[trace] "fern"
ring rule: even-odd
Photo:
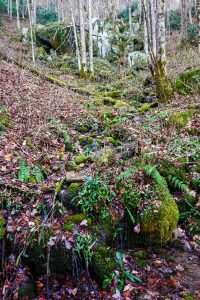
[[[144,169],[146,172],[148,176],[152,176],[157,183],[159,184],[163,184],[163,178],[157,170],[156,167],[157,169],[157,165],[149,166],[151,165],[146,165],[145,164]]]
[[[169,175],[167,178],[167,179],[171,185],[172,184],[175,187],[182,191],[183,192],[188,193],[186,194],[190,194],[190,190],[186,184],[184,182],[177,178],[173,176]]]
[[[19,163],[18,179],[23,182],[26,183],[29,181],[30,175],[30,170],[29,166],[27,166],[25,165],[24,160],[20,160]]]
[[[130,168],[129,168],[126,170],[122,172],[118,175],[116,177],[117,181],[120,181],[125,180],[131,176],[129,175],[132,175],[137,172],[138,169],[134,166]]]
[[[39,183],[44,180],[44,177],[41,170],[38,166],[34,165],[32,166],[33,172],[32,173],[35,178],[35,179],[37,182],[38,183]]]

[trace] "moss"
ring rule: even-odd
[[[89,226],[91,226],[91,219],[86,217],[84,214],[74,214],[76,215],[69,216],[66,221],[65,221],[62,229],[65,231],[72,231],[75,225],[80,225],[80,224],[83,220],[87,220],[88,227]]]
[[[6,129],[4,128],[11,126],[11,121],[7,113],[5,112],[1,113],[0,114],[0,131],[2,131]]]
[[[80,143],[82,146],[89,145],[93,143],[93,138],[92,137],[78,136],[77,139]]]
[[[82,66],[80,72],[80,77],[84,79],[87,79],[87,73],[84,69],[84,66]]]
[[[113,120],[114,116],[114,114],[110,111],[106,109],[102,109],[104,110],[101,110],[100,114],[100,118],[103,120],[108,119]]]
[[[117,141],[112,137],[106,137],[106,141],[114,145],[118,144],[117,143]]]
[[[65,151],[73,152],[71,151],[73,151],[73,144],[69,141],[65,141]]]
[[[159,171],[162,176],[167,178],[170,175],[179,179],[182,181],[186,180],[185,179],[186,173],[185,168],[180,165],[178,167],[176,166],[171,162],[168,160],[164,159],[159,162]]]
[[[4,220],[2,216],[0,216],[0,240],[4,238],[5,234],[4,224]]]
[[[75,163],[71,162],[66,162],[65,165],[65,170],[68,171],[79,171],[79,168]]]
[[[129,211],[133,211],[137,209],[140,205],[142,201],[142,199],[139,191],[135,188],[131,186],[131,188],[127,188],[123,194],[123,198],[124,206],[125,208],[131,210]]]
[[[68,197],[68,200],[71,200],[78,195],[79,189],[81,185],[81,183],[71,183],[68,188],[67,191],[68,195],[67,199]]]
[[[109,165],[113,156],[113,149],[109,147],[105,147],[99,151],[96,155],[96,157],[97,161],[96,159],[97,166],[108,165]]]
[[[142,105],[139,109],[140,112],[144,112],[149,110],[151,108],[157,107],[158,105],[158,103],[156,102],[152,102],[154,103],[147,103]]]
[[[80,132],[82,133],[86,133],[90,131],[91,127],[90,125],[82,124],[80,125],[78,125],[76,129]]]
[[[83,154],[81,155],[79,155],[75,157],[75,162],[78,166],[79,165],[87,161],[88,158]]]
[[[98,98],[109,97],[114,99],[119,98],[121,97],[121,93],[118,91],[107,91],[103,92],[95,92],[93,95]]]
[[[154,213],[151,208],[146,208],[143,213],[140,219],[141,225],[141,233],[144,233],[149,241],[153,243],[162,243],[171,240],[173,231],[176,227],[178,222],[179,216],[179,212],[175,200],[170,193],[166,182],[164,178],[162,178],[162,182],[158,183],[153,180],[152,184],[154,188],[154,192],[156,197],[160,199],[161,204],[157,212]]]
[[[136,265],[140,268],[142,269],[146,267],[148,263],[148,261],[147,260],[136,257],[135,260]]]
[[[148,255],[147,252],[140,250],[139,251],[135,251],[132,253],[133,257],[137,257],[142,259],[146,259]]]
[[[119,100],[116,100],[115,103],[114,107],[122,107],[127,106],[127,107],[131,106],[127,103]]]
[[[181,294],[181,298],[187,300],[196,300],[198,299],[194,296],[193,295],[191,292],[184,292]]]
[[[47,54],[44,48],[42,47],[36,47],[35,50],[35,54],[37,58],[42,60],[43,59],[45,58]]]
[[[95,106],[99,106],[103,105],[103,100],[99,99],[97,100],[96,100],[93,102]]]
[[[193,70],[191,71],[185,72],[178,76],[175,82],[175,87],[177,92],[181,95],[185,95],[192,94],[196,93],[200,91],[200,87],[199,83],[200,79],[200,70]]]
[[[172,125],[178,128],[182,128],[182,127],[186,126],[189,120],[192,116],[192,111],[190,110],[186,110],[188,111],[178,112],[174,113],[169,116],[168,121],[169,125]]]
[[[102,283],[105,278],[105,277],[109,277],[110,274],[114,271],[115,267],[115,263],[114,256],[112,251],[103,246],[99,246],[101,247],[98,247],[94,250],[92,258],[92,268],[96,276],[100,283]]]
[[[27,298],[28,296],[28,299],[33,299],[35,296],[35,289],[34,284],[30,282],[30,283],[25,284],[20,287],[18,291],[18,295],[20,298],[20,300],[22,296],[23,298],[25,297]]]
[[[154,78],[156,85],[156,92],[157,96],[161,102],[167,102],[172,94],[172,88],[170,84],[167,76],[165,67],[166,63],[167,62],[162,62],[161,60],[157,60],[155,64],[154,77]]]
[[[67,74],[69,71],[69,64],[68,63],[64,63],[61,67],[60,70],[63,74]]]

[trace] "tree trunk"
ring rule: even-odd
[[[186,0],[181,0],[181,34],[182,38],[185,38],[187,34],[187,13]]]
[[[19,31],[20,29],[20,24],[19,11],[19,0],[16,0],[16,7],[17,21],[17,27]]]
[[[92,16],[92,0],[88,0],[88,13],[89,29],[89,51],[90,67],[90,73],[91,79],[94,79],[94,65],[93,48],[93,33]]]
[[[131,6],[131,0],[129,0],[128,3],[129,17],[129,25],[130,35],[133,35],[133,31],[132,16],[132,11],[131,10],[132,6],[131,8],[132,4]]]
[[[80,31],[81,49],[81,75],[82,77],[86,77],[87,68],[87,64],[86,47],[85,30],[84,12],[84,2],[83,0],[79,0],[79,9],[80,27]]]
[[[28,0],[27,2],[28,6],[29,18],[30,29],[31,41],[32,59],[34,67],[35,65],[35,49],[34,40],[33,25],[33,5],[32,0]]]
[[[200,54],[200,0],[197,0],[197,15],[198,29],[198,50]]]
[[[76,48],[76,54],[78,62],[78,67],[80,73],[81,70],[81,65],[80,52],[79,47],[77,34],[75,21],[74,16],[73,9],[72,0],[70,0],[70,5],[71,15],[73,27],[75,40]]]

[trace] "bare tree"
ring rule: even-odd
[[[200,54],[200,0],[197,0],[196,6],[197,8],[197,15],[198,29],[198,50]]]
[[[142,0],[143,4],[145,24],[144,23],[145,38],[148,45],[148,49],[147,53],[149,54],[150,69],[155,80],[158,98],[162,101],[167,101],[170,95],[171,91],[168,80],[166,68],[166,49],[165,51],[166,44],[166,40],[165,15],[166,9],[165,4],[165,0]]]
[[[89,29],[89,54],[90,68],[90,72],[91,78],[94,78],[94,65],[93,48],[93,32],[92,15],[92,0],[88,0],[88,13]]]
[[[28,0],[27,2],[28,8],[29,20],[30,28],[31,42],[32,58],[33,64],[35,67],[35,52],[34,37],[33,22],[34,16],[33,5],[32,0]]]
[[[19,0],[16,0],[16,7],[17,21],[17,27],[19,31],[20,29],[20,23],[19,10]]]
[[[79,0],[79,9],[80,27],[80,32],[81,50],[81,74],[84,78],[86,76],[87,68],[87,64],[86,47],[85,30],[85,26],[84,9],[84,0]]]
[[[181,0],[181,34],[182,38],[185,38],[187,33],[187,7],[186,2],[187,4],[186,0]]]
[[[129,16],[129,25],[130,35],[134,34],[133,33],[133,29],[132,18],[132,9],[131,0],[128,0],[128,4]]]
[[[76,47],[76,53],[78,64],[78,68],[80,72],[81,70],[81,65],[80,52],[79,47],[77,34],[75,21],[74,16],[72,1],[73,0],[69,0],[70,4],[71,16],[73,26],[74,34],[75,41]]]

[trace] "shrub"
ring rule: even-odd
[[[55,11],[53,7],[51,10],[46,9],[40,6],[39,7],[38,5],[36,14],[37,22],[38,23],[44,25],[48,24],[49,23],[56,22],[58,20],[58,16],[56,11]],[[1,1],[3,0],[0,0]]]
[[[177,10],[173,11],[170,11],[169,16],[169,20],[170,28],[173,30],[179,30],[181,26],[181,16],[179,11]]]

